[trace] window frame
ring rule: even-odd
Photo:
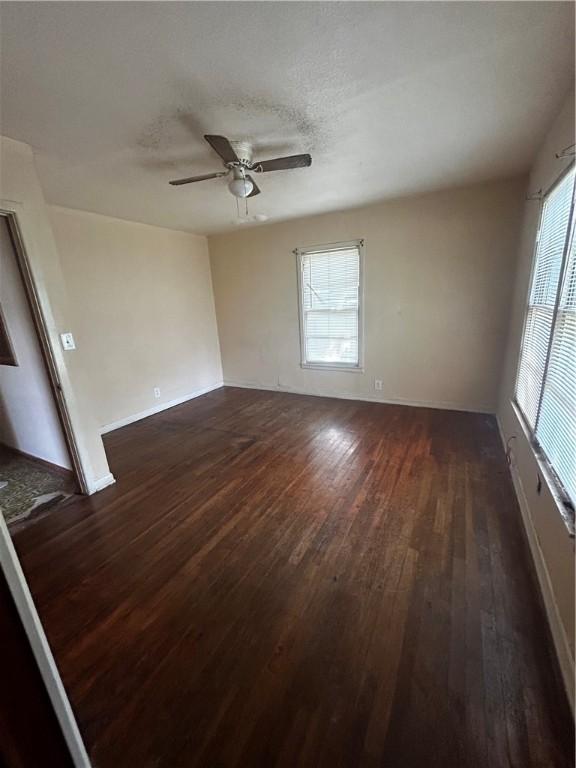
[[[296,258],[300,349],[300,367],[304,369],[332,371],[364,372],[364,276],[365,242],[363,238],[353,240],[333,242],[299,248],[295,248],[293,252]],[[358,360],[356,364],[344,363],[333,363],[309,362],[306,358],[305,328],[304,319],[305,310],[303,304],[304,297],[302,281],[302,261],[304,256],[311,254],[341,249],[351,248],[355,246],[358,250],[359,262],[358,315]]]
[[[537,434],[557,319],[572,239],[576,237],[576,231],[573,227],[576,214],[576,178],[572,191],[572,198],[554,307],[553,316],[538,402],[537,412],[533,428],[524,412],[517,395],[521,362],[524,349],[531,295],[536,269],[536,262],[546,199],[574,168],[576,164],[573,160],[554,180],[547,188],[539,193],[540,208],[532,253],[531,266],[523,313],[521,342],[517,356],[513,395],[511,402],[540,467],[553,495],[561,506],[561,512],[573,535],[574,517],[574,504],[539,440]]]

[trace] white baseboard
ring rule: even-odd
[[[106,425],[100,428],[100,435],[105,434],[175,406],[222,387],[224,382],[220,381],[212,385],[194,391],[176,399],[156,405],[144,411],[129,416]]]
[[[96,493],[113,484],[116,482],[115,478],[112,473],[108,473],[108,474],[102,477],[95,480],[88,481],[88,491],[89,495]]]
[[[530,512],[529,506],[521,478],[515,467],[511,466],[510,473],[519,505],[522,519],[537,577],[552,637],[564,684],[568,697],[573,716],[575,712],[575,693],[574,689],[575,665],[568,640],[555,598],[553,587]],[[499,419],[497,418],[498,427],[502,443],[506,452],[507,442]]]
[[[280,392],[337,399],[354,400],[362,402],[371,402],[383,404],[402,405],[435,409],[460,411],[465,412],[494,414],[494,407],[483,404],[476,407],[468,407],[458,403],[443,401],[420,401],[398,398],[381,397],[368,395],[359,395],[355,393],[309,390],[276,385],[263,385],[259,383],[229,380],[224,380],[224,386]]]

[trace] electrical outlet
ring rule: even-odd
[[[374,389],[380,391],[383,389],[383,381],[381,380],[375,379],[374,384]]]
[[[160,388],[156,387],[154,389],[154,397],[157,398],[155,399],[160,398],[161,394]]]

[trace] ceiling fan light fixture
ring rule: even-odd
[[[242,177],[235,177],[229,182],[228,187],[231,193],[238,198],[246,198],[251,194],[254,188],[254,184],[250,179]]]
[[[228,185],[230,193],[238,199],[244,199],[258,195],[262,192],[250,174],[309,167],[313,161],[309,154],[294,155],[255,162],[252,155],[252,146],[250,142],[244,141],[238,141],[230,142],[226,137],[218,135],[204,135],[205,139],[222,161],[225,168],[224,171],[172,180],[168,183],[175,186],[183,185],[226,176],[232,173],[232,178]]]

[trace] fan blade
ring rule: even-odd
[[[298,168],[311,166],[312,160],[310,154],[300,154],[302,155],[297,155],[261,161],[254,164],[254,170],[258,172],[264,172]]]
[[[239,159],[229,141],[226,137],[215,135],[204,135],[205,139],[222,159],[226,163],[239,162]]]
[[[261,192],[254,180],[251,176],[247,175],[246,176],[245,178],[249,180],[253,184],[253,188],[252,192],[248,195],[248,197],[252,197],[257,195],[261,193]]]
[[[215,173],[190,177],[170,181],[169,184],[174,186],[187,184],[215,178],[219,178],[227,175],[227,171],[217,172]]]

